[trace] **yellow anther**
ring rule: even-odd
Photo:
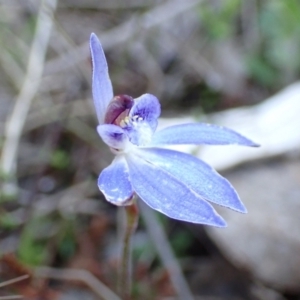
[[[127,126],[130,122],[130,119],[127,115],[125,118],[120,121],[120,126],[123,127]]]

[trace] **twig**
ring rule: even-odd
[[[89,272],[85,270],[75,269],[59,269],[48,267],[37,267],[34,273],[35,277],[52,278],[50,279],[62,280],[81,281],[83,282],[94,291],[94,293],[98,295],[101,299],[106,300],[122,300],[105,285],[101,282],[93,275]]]
[[[8,118],[5,130],[5,139],[3,147],[2,154],[0,161],[0,169],[3,174],[10,179],[14,177],[16,166],[16,158],[19,146],[19,142],[24,124],[33,99],[38,91],[43,71],[45,58],[53,22],[53,13],[57,4],[57,0],[43,0],[39,10],[35,34],[30,51],[28,64],[25,78],[19,94],[17,97],[13,111],[10,117]]]
[[[259,41],[261,40],[260,36],[258,16],[258,5],[257,0],[243,0],[241,4],[241,26],[243,31],[242,35],[245,49],[251,53],[252,53],[258,50],[259,45]]]
[[[0,288],[1,288],[8,285],[13,284],[15,283],[26,279],[30,277],[29,276],[28,274],[24,275],[23,275],[13,279],[5,281],[5,282],[0,283]]]
[[[159,99],[162,94],[165,86],[164,81],[165,80],[163,72],[157,60],[153,57],[144,43],[143,39],[132,43],[132,48],[133,54],[136,60],[137,60],[137,64],[143,66],[142,70],[147,77],[148,81],[148,85],[146,90],[153,92]]]
[[[24,126],[23,132],[27,132],[35,129],[41,126],[43,126],[56,122],[60,120],[68,119],[74,117],[88,116],[92,115],[94,111],[90,107],[87,102],[92,100],[88,99],[78,99],[80,100],[75,100],[71,102],[56,104],[54,104],[50,107],[41,108],[31,112],[28,115],[28,117]],[[71,112],[67,115],[62,116],[61,112],[64,111],[69,111]]]
[[[139,205],[141,210],[141,214],[145,223],[148,232],[151,238],[161,260],[164,266],[167,270],[174,288],[176,291],[180,299],[185,300],[193,300],[194,298],[185,279],[183,275],[180,267],[178,263],[168,242],[168,239],[163,229],[160,225],[156,218],[155,213],[144,204],[143,201],[139,201]]]
[[[20,295],[13,295],[9,296],[0,296],[0,300],[8,300],[19,299],[23,299],[24,297]]]
[[[144,8],[152,5],[161,1],[162,0],[145,0],[123,1],[125,2],[119,1],[96,1],[92,0],[80,1],[75,1],[71,0],[69,1],[63,1],[63,3],[60,3],[59,6],[60,7],[71,9],[75,8],[78,9],[99,9],[103,10],[106,9],[110,10],[117,9],[115,10],[126,9],[131,9]]]
[[[50,196],[44,196],[37,201],[34,207],[34,216],[37,217],[48,215],[55,211],[60,211],[60,213],[65,213],[69,209],[77,205],[82,202],[93,188],[94,184],[89,180],[81,182]],[[28,220],[23,220],[26,221]]]
[[[138,17],[133,17],[120,25],[106,32],[101,35],[101,42],[105,50],[115,47],[130,40],[139,32],[144,34],[147,31],[166,22],[175,17],[193,8],[203,1],[201,0],[190,0],[186,1],[176,0],[170,0],[157,5],[146,13],[143,14]],[[69,51],[62,55],[47,62],[45,67],[49,73],[55,73],[63,69],[69,68],[88,58],[90,54],[88,50],[88,43],[85,43],[80,46]],[[69,58],[71,56],[79,59],[70,61]]]
[[[10,285],[15,283],[26,279],[30,277],[30,275],[26,274],[21,276],[20,276],[16,278],[0,283],[0,288]],[[10,295],[8,296],[0,296],[0,300],[5,300],[20,299],[25,298],[21,295]]]
[[[3,69],[5,71],[15,88],[18,89],[21,87],[23,78],[23,71],[22,69],[16,62],[12,57],[12,56],[3,46],[0,52],[0,62]]]
[[[80,120],[79,118],[70,118],[66,124],[65,125],[66,129],[71,132],[72,132],[78,137],[82,140],[89,144],[101,149],[102,145],[100,141],[99,137],[94,129],[85,122]]]

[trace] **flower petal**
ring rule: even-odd
[[[155,133],[152,140],[151,145],[155,146],[160,145],[168,145],[191,144],[196,144],[225,145],[234,144],[239,145],[250,146],[255,147],[260,146],[238,133],[234,131],[227,128],[215,125],[202,123],[190,123],[179,125],[171,126],[161,130]]]
[[[247,212],[246,208],[240,200],[238,195],[230,183],[226,179],[221,176],[211,167],[202,161],[190,155],[180,152],[167,149],[157,148],[146,148],[138,150],[138,155],[167,172],[188,187],[203,199],[210,201],[219,205],[224,206],[243,213]]]
[[[90,47],[93,67],[92,84],[92,90],[94,102],[95,107],[99,123],[102,124],[104,120],[104,116],[109,102],[113,97],[113,91],[111,81],[109,77],[108,68],[104,52],[100,42],[96,35],[92,32],[90,39]]]
[[[98,125],[97,128],[98,133],[104,142],[110,147],[116,149],[125,149],[125,148],[129,141],[127,135],[124,130],[120,127],[116,125],[112,124],[104,124],[102,125]]]
[[[129,114],[130,117],[134,119],[135,115],[137,118],[137,120],[142,119],[142,122],[147,122],[150,127],[153,131],[155,131],[157,126],[157,120],[160,115],[161,110],[160,109],[160,104],[157,98],[154,96],[150,94],[143,94],[143,95],[135,99],[134,100],[135,103],[132,108]]]
[[[123,156],[117,156],[111,164],[111,165],[104,169],[101,173],[98,179],[98,186],[100,190],[105,196],[106,200],[116,205],[124,205],[129,204],[133,196],[134,192],[130,183],[128,167],[127,163]]]
[[[222,227],[226,226],[225,221],[217,213],[211,205],[196,194],[178,180],[159,167],[149,163],[135,155],[125,155],[129,166],[129,172],[133,188],[138,196],[147,204],[154,209],[174,219],[186,221],[194,223],[204,224]]]

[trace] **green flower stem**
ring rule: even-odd
[[[135,200],[132,205],[126,206],[125,205],[126,222],[126,226],[123,241],[123,247],[121,255],[121,261],[119,277],[119,293],[122,299],[127,300],[125,299],[130,299],[131,289],[131,239],[137,227],[138,222],[139,212],[138,207]]]

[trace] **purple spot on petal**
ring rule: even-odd
[[[110,134],[111,138],[115,139],[117,141],[122,141],[123,137],[123,133],[112,133]]]

